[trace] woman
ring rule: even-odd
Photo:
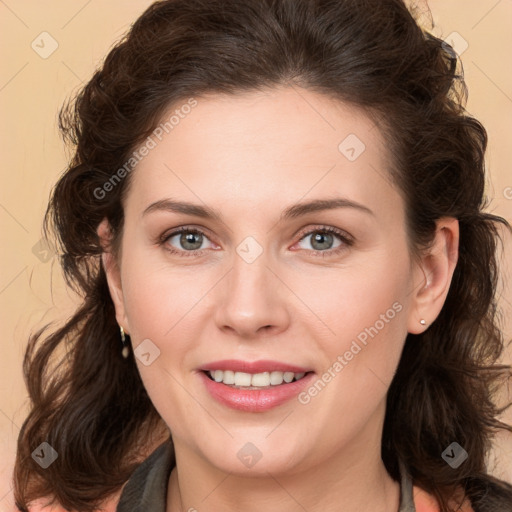
[[[465,90],[452,49],[419,28],[401,0],[166,0],[149,7],[61,117],[61,127],[77,151],[54,191],[46,218],[61,242],[63,267],[69,282],[83,294],[83,305],[59,331],[34,336],[26,353],[25,371],[33,407],[20,433],[15,473],[15,496],[20,510],[33,510],[32,502],[45,496],[66,509],[90,511],[106,506],[113,510],[191,511],[248,510],[378,512],[512,510],[512,487],[488,475],[484,461],[494,432],[511,427],[500,422],[493,398],[498,385],[510,376],[509,367],[495,365],[504,346],[495,316],[497,224],[510,227],[504,219],[483,212],[485,129],[462,108]]]

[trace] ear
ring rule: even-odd
[[[434,321],[440,313],[446,299],[458,258],[459,244],[459,224],[457,219],[450,217],[444,217],[437,221],[435,239],[432,246],[416,266],[414,273],[414,285],[412,301],[408,321],[408,333],[419,334],[426,330]],[[425,326],[420,323],[421,319],[426,321]]]
[[[123,292],[122,291],[121,276],[119,264],[111,249],[112,233],[108,220],[105,218],[98,226],[97,231],[103,251],[101,258],[103,267],[105,271],[110,294],[114,304],[116,313],[116,319],[118,323],[124,330],[126,334],[130,333],[129,323],[126,314]]]

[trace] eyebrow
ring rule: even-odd
[[[375,213],[367,207],[354,201],[344,198],[336,198],[332,199],[318,199],[303,203],[299,203],[286,208],[282,213],[280,217],[280,221],[301,217],[313,212],[343,208],[353,208],[370,215],[375,216]],[[150,213],[158,211],[166,211],[185,214],[218,221],[222,221],[222,216],[218,210],[207,206],[169,199],[163,199],[153,203],[146,208],[142,214],[144,216]]]

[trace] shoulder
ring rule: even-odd
[[[436,498],[424,490],[417,486],[413,486],[413,494],[416,512],[440,512],[440,507]],[[453,509],[459,512],[474,512],[469,500],[463,497],[462,493],[460,493],[460,499],[458,498],[450,502]]]

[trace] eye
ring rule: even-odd
[[[311,251],[314,256],[321,256],[323,257],[337,254],[345,250],[353,244],[353,239],[348,234],[341,230],[326,226],[321,226],[302,234],[299,244],[310,237],[309,245],[313,248],[301,247],[302,248]],[[337,238],[338,240],[338,244],[334,245]]]
[[[192,228],[182,227],[162,237],[161,242],[169,252],[183,256],[192,256],[200,254],[205,250],[203,243],[208,240],[209,240],[203,232],[197,229]]]

